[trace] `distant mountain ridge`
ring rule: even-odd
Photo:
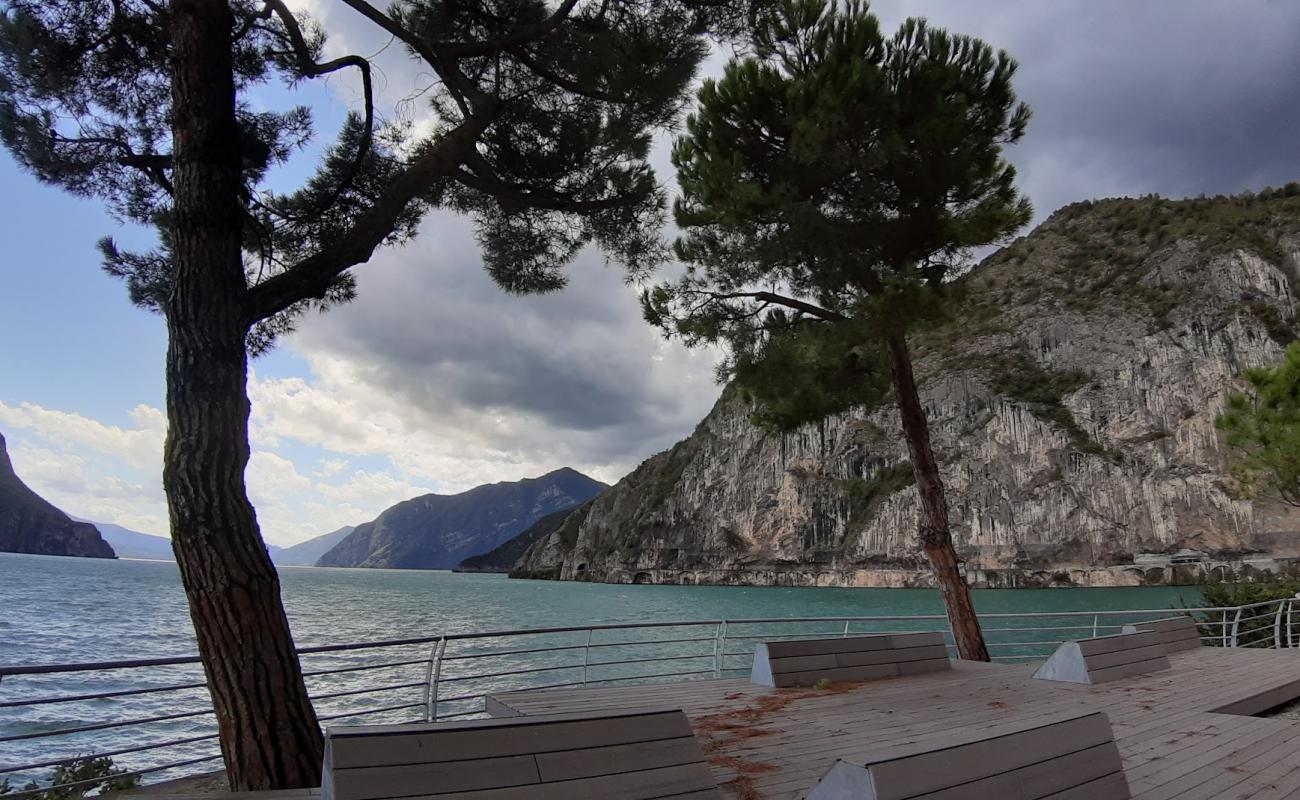
[[[480,486],[456,495],[427,494],[392,506],[372,521],[360,525],[316,562],[318,566],[433,569],[455,568],[463,559],[489,551],[513,538],[546,515],[577,506],[602,492],[609,486],[567,467],[536,478]]]
[[[0,552],[104,558],[115,558],[116,554],[94,525],[74,520],[30,489],[16,474],[8,454],[4,437],[0,434]]]
[[[175,560],[170,538],[135,531],[116,524],[86,521],[94,525],[120,558],[173,561]]]
[[[314,566],[321,557],[355,530],[355,526],[344,526],[331,532],[288,547],[274,549],[270,555],[277,566]]]

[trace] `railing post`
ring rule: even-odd
[[[1099,615],[1094,615],[1093,625],[1092,638],[1098,638],[1099,630]]]
[[[438,721],[438,702],[440,675],[447,642],[444,636],[438,642],[433,667],[433,673],[430,685],[430,696],[427,715],[430,722]]]
[[[726,640],[727,624],[726,620],[722,620],[718,624],[715,635],[715,645],[714,649],[715,661],[714,674],[716,678],[720,678],[723,670],[723,666],[726,653]]]
[[[1282,647],[1281,642],[1281,627],[1283,611],[1287,601],[1284,600],[1279,602],[1277,610],[1275,614],[1273,644],[1274,649],[1279,649]]]
[[[1294,648],[1294,625],[1293,616],[1295,603],[1294,599],[1288,599],[1287,604],[1287,621],[1286,626],[1287,630],[1286,639],[1288,648]]]
[[[424,689],[425,721],[428,722],[432,721],[434,713],[434,705],[432,701],[432,689],[434,681],[434,666],[435,662],[438,658],[438,649],[441,641],[441,637],[436,644],[431,648],[426,669],[426,677]]]
[[[1241,619],[1243,608],[1238,605],[1232,625],[1231,642],[1230,648],[1238,648],[1239,626]]]
[[[851,621],[846,619],[844,626],[842,634],[842,638],[847,638],[849,632]]]
[[[593,631],[590,627],[587,631],[587,637],[583,652],[582,675],[582,684],[585,688],[588,682],[589,652],[592,641]]]

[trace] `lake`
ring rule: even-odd
[[[284,601],[298,646],[433,636],[483,631],[654,621],[943,614],[937,590],[619,585],[508,580],[504,576],[427,571],[281,568]],[[121,561],[0,554],[0,665],[82,662],[192,654],[195,644],[176,565],[167,562]],[[974,592],[977,609],[983,614],[1168,608],[1199,600],[1199,591],[1191,586],[1105,589],[986,590]],[[201,689],[189,693],[142,695],[121,700],[0,709],[0,737],[93,724],[117,718],[163,714],[204,704]],[[0,767],[93,749],[113,748],[211,732],[210,718],[165,721],[139,729],[91,732],[44,740],[0,742]],[[12,678],[0,683],[0,701],[141,686],[139,676],[119,674],[110,684],[88,682],[85,675]],[[200,742],[160,753],[124,756],[118,762],[138,767],[212,753],[212,742]],[[376,678],[365,672],[313,687],[314,692],[367,686],[366,681],[421,681],[425,668],[415,664],[405,674]],[[511,668],[558,664],[565,653],[518,656]],[[184,666],[156,679],[165,682],[196,679],[198,671]],[[333,660],[317,658],[309,668],[352,663],[340,656]],[[323,711],[358,709],[345,697]],[[485,688],[495,691],[517,685],[503,679]],[[415,658],[428,657],[428,645],[412,649]],[[743,670],[743,655],[727,666]],[[624,652],[614,647],[605,658]]]

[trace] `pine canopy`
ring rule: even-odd
[[[821,337],[837,355],[820,353],[819,360],[861,365],[868,356],[852,354],[885,328],[904,330],[937,312],[944,287],[972,248],[1002,240],[1030,220],[1031,205],[1015,188],[1015,169],[1003,157],[1003,146],[1022,137],[1030,114],[1011,89],[1017,63],[980,40],[934,28],[913,18],[887,38],[865,4],[795,0],[759,28],[753,54],[730,61],[721,79],[707,81],[672,153],[682,193],[673,210],[682,233],[674,250],[687,269],[682,279],[656,286],[643,296],[647,319],[690,342],[711,341],[727,343],[732,358],[723,369],[740,378],[761,373],[764,359],[788,359],[793,343],[774,341],[782,336]],[[851,402],[842,378],[825,392],[791,380],[790,391],[804,394],[811,415]],[[805,332],[806,327],[857,320],[856,341]]]

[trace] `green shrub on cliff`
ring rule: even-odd
[[[1248,385],[1247,391],[1229,395],[1227,411],[1216,420],[1216,426],[1225,433],[1226,442],[1241,455],[1231,468],[1239,492],[1246,497],[1262,496],[1300,507],[1300,341],[1288,346],[1283,362],[1275,367],[1248,370],[1243,376]]]

